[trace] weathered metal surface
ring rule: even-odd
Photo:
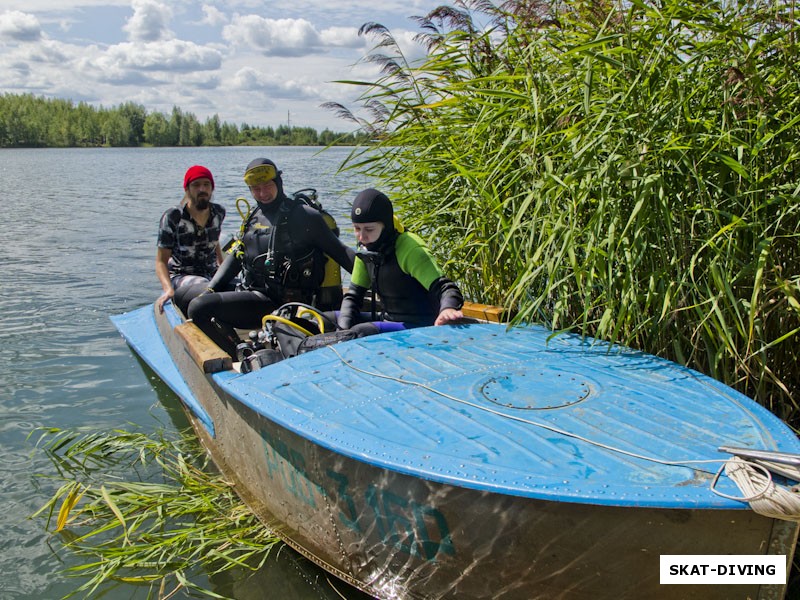
[[[729,455],[717,451],[721,445],[800,452],[798,438],[771,413],[730,388],[690,370],[646,354],[595,344],[570,335],[548,339],[549,332],[533,327],[508,330],[502,325],[486,325],[459,327],[432,327],[360,339],[312,352],[244,376],[221,374],[216,381],[231,397],[302,436],[336,452],[392,470],[444,483],[514,495],[597,504],[667,508],[742,508],[746,505],[712,494],[709,489],[713,475]],[[737,496],[739,492],[732,482],[723,477],[721,491]]]
[[[217,439],[205,441],[227,460],[227,473],[236,479],[249,503],[276,532],[338,575],[380,598],[488,598],[529,600],[535,598],[603,599],[638,598],[780,598],[782,591],[767,595],[759,586],[663,586],[659,584],[659,557],[663,554],[750,554],[770,551],[778,554],[790,552],[794,539],[773,539],[773,529],[797,531],[794,525],[775,522],[747,510],[650,509],[543,501],[444,485],[384,469],[330,452],[280,427],[228,398]]]
[[[246,502],[281,538],[338,576],[380,598],[620,599],[627,598],[782,598],[784,586],[660,586],[659,557],[665,554],[786,554],[790,560],[797,540],[797,524],[760,517],[742,504],[714,496],[708,489],[709,476],[705,466],[656,466],[533,424],[570,429],[605,443],[663,457],[715,457],[717,444],[797,452],[798,442],[771,414],[704,377],[696,390],[687,385],[696,375],[638,354],[615,357],[600,349],[595,353],[574,341],[550,348],[559,353],[554,367],[531,353],[531,340],[496,343],[474,358],[472,344],[484,344],[476,330],[419,332],[409,337],[382,338],[315,351],[293,365],[291,360],[244,376],[232,372],[204,375],[178,337],[169,334],[176,323],[168,313],[155,316],[175,364],[214,428],[192,414],[196,430],[218,464]],[[683,388],[688,407],[669,408],[654,388]],[[405,378],[405,382],[382,382],[347,365],[376,370],[365,357],[380,357],[380,373]],[[535,395],[527,386],[560,375],[562,381]],[[588,360],[596,372],[572,377],[570,364]],[[421,380],[470,404],[409,385]],[[708,417],[708,422],[682,422],[691,411]],[[426,376],[435,369],[438,380]]]

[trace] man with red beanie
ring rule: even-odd
[[[221,205],[211,202],[214,186],[213,174],[204,166],[194,165],[187,170],[184,177],[184,197],[179,205],[164,211],[160,221],[157,245],[156,274],[164,292],[157,300],[159,311],[167,301],[173,301],[184,311],[192,298],[203,290],[216,271],[223,258],[219,242],[221,228],[226,212]]]

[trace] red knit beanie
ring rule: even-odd
[[[202,178],[207,178],[211,181],[212,189],[214,189],[214,179],[209,169],[203,166],[198,165],[194,165],[187,170],[184,179],[184,190],[188,187],[192,181]]]

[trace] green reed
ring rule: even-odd
[[[261,566],[277,540],[241,501],[232,488],[210,465],[206,454],[190,431],[170,436],[164,433],[149,435],[121,430],[83,434],[69,430],[48,429],[39,431],[38,445],[48,453],[63,482],[51,500],[33,516],[46,518],[48,528],[78,560],[66,573],[84,580],[69,596],[96,597],[119,583],[148,586],[148,597],[168,598],[183,590],[210,597],[222,597],[196,583],[198,579],[234,568],[255,569]]]
[[[358,110],[329,105],[360,124],[377,143],[353,152],[345,167],[373,175],[393,195],[405,224],[425,234],[447,270],[473,300],[506,305],[516,311],[518,321],[535,321],[635,347],[691,366],[743,391],[797,426],[800,420],[800,213],[800,76],[794,3],[646,1],[551,4],[507,2],[501,7],[478,0],[441,8],[418,20],[430,56],[421,64],[409,64],[389,31],[376,23],[361,28],[378,42],[369,60],[382,68],[376,81],[349,81],[363,89]]]

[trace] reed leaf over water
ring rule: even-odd
[[[380,41],[372,59],[384,69],[376,81],[348,82],[362,87],[361,110],[331,106],[369,131],[377,144],[353,152],[346,167],[374,176],[393,195],[405,224],[426,235],[445,268],[471,299],[513,307],[519,321],[535,321],[620,343],[689,365],[748,394],[797,427],[800,422],[800,171],[800,76],[794,2],[691,2],[664,0],[623,3],[593,2],[563,3],[459,1],[417,20],[430,54],[422,64],[408,63],[387,29],[372,23],[361,30]]]
[[[205,577],[234,568],[255,569],[261,566],[277,540],[241,501],[232,488],[208,463],[206,454],[190,430],[170,437],[163,433],[154,435],[118,430],[109,432],[82,434],[69,430],[40,430],[39,446],[48,451],[64,482],[48,503],[33,516],[46,517],[49,528],[60,536],[63,543],[80,561],[67,572],[85,581],[70,594],[96,598],[116,583],[141,584],[151,588],[148,597],[168,598],[181,589],[209,597],[222,597],[195,582]]]

